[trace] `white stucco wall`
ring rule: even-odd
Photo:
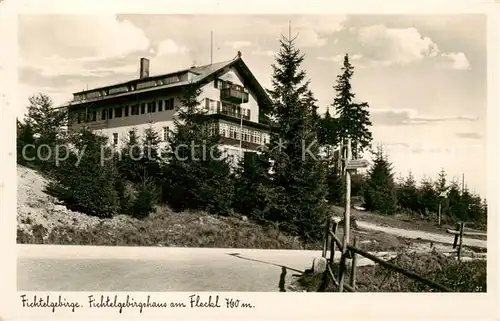
[[[135,129],[138,136],[143,136],[146,129],[152,128],[158,132],[161,138],[163,138],[163,128],[168,127],[171,131],[173,128],[174,110],[163,110],[162,112],[148,113],[136,115],[131,115],[131,108],[129,105],[129,117],[123,115],[119,118],[113,117],[112,119],[100,120],[102,113],[102,109],[97,109],[97,121],[88,123],[91,127],[109,138],[109,142],[113,143],[113,134],[118,134],[119,146],[124,140],[128,138],[129,132]],[[213,101],[216,107],[218,100],[220,103],[220,90],[214,86],[214,82],[212,81],[201,87],[201,93],[199,97],[200,103],[200,108],[205,108],[205,99],[207,98]],[[250,121],[254,122],[258,122],[259,109],[254,94],[250,91],[249,98],[249,102],[241,105],[242,107],[251,110]],[[240,75],[233,68],[225,74],[218,78],[229,81],[235,84],[243,85]],[[180,101],[178,97],[173,95],[169,96],[160,96],[156,99],[163,100],[174,98],[174,106],[180,106]],[[86,123],[77,124],[75,119],[71,127],[75,129],[86,124]],[[130,101],[131,104],[150,102],[147,100],[142,101]]]

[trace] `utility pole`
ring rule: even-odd
[[[243,130],[243,110],[242,106],[244,102],[244,95],[242,95],[242,98],[240,108],[240,140],[239,144],[240,158],[240,162],[243,158],[242,144]]]
[[[210,64],[214,63],[213,62],[213,31],[211,31],[211,36],[210,51]]]
[[[462,173],[462,184],[461,193],[463,196],[464,190],[464,173]]]

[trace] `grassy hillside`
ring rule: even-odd
[[[116,216],[111,219],[100,219],[67,209],[44,191],[48,181],[37,172],[26,167],[18,166],[18,218],[17,242],[31,244],[68,244],[91,245],[146,246],[199,247],[280,249],[320,249],[322,244],[302,244],[298,239],[281,233],[275,227],[265,227],[257,224],[244,217],[220,217],[201,212],[187,212],[175,213],[166,207],[158,207],[155,212],[145,219],[139,220],[123,215]]]

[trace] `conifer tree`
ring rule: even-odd
[[[70,153],[68,159],[62,163],[55,173],[54,183],[52,183],[50,189],[58,198],[66,203],[69,208],[99,217],[110,217],[118,213],[120,209],[119,195],[116,189],[118,177],[114,160],[107,157],[112,154],[111,148],[106,146],[107,138],[102,136],[97,135],[85,128],[70,136],[69,139],[74,147]]]
[[[418,191],[414,177],[411,171],[410,171],[407,176],[399,187],[398,190],[398,202],[401,207],[413,211],[418,211]]]
[[[436,182],[436,186],[435,187],[438,194],[440,194],[444,193],[448,189],[446,176],[447,176],[445,171],[443,170],[445,169],[441,169],[440,173],[438,174],[438,178]]]
[[[142,147],[142,156],[138,165],[141,167],[142,171],[143,181],[146,181],[148,179],[152,180],[152,183],[158,181],[161,174],[162,151],[160,149],[159,145],[161,141],[158,132],[154,130],[154,129],[150,123],[150,127],[145,130],[145,134],[143,138]]]
[[[281,48],[273,65],[272,88],[269,92],[273,102],[273,115],[277,128],[271,139],[270,151],[268,155],[273,165],[273,182],[275,195],[281,193],[280,197],[281,207],[273,207],[272,216],[272,220],[281,222],[282,226],[289,232],[297,234],[306,240],[319,239],[322,233],[322,224],[326,216],[326,204],[324,200],[326,195],[325,168],[323,162],[319,161],[319,145],[317,139],[317,129],[312,111],[311,95],[308,91],[309,82],[305,80],[307,74],[299,67],[305,58],[295,46],[295,39],[283,37],[280,41]]]
[[[418,190],[419,194],[420,210],[422,214],[427,214],[431,212],[433,213],[437,213],[439,204],[439,195],[434,187],[435,185],[430,178],[424,178],[422,181]]]
[[[370,145],[372,140],[372,135],[369,129],[371,123],[368,110],[369,106],[367,102],[363,102],[359,103],[354,101],[355,95],[353,92],[351,83],[354,72],[354,68],[350,62],[348,54],[346,54],[344,60],[341,74],[337,76],[336,84],[334,88],[337,94],[332,105],[335,109],[336,115],[338,118],[338,133],[340,141],[351,138],[352,144],[352,154],[355,159]]]
[[[138,163],[142,157],[142,148],[140,144],[140,140],[138,136],[135,127],[131,132],[129,136],[125,140],[123,146],[119,152],[117,166],[119,172],[122,177],[132,183],[136,184],[140,183],[142,176],[142,170],[138,170]]]
[[[17,119],[17,134],[16,138],[17,138],[16,144],[17,148],[17,164],[27,165],[32,159],[36,157],[36,150],[28,145],[34,145],[35,143],[34,132],[32,127],[29,121],[22,122]]]
[[[164,178],[163,199],[169,203],[175,210],[193,209],[206,210],[218,214],[229,214],[234,190],[230,176],[230,166],[227,160],[223,158],[220,148],[220,137],[216,123],[210,122],[206,116],[206,112],[199,107],[198,97],[202,91],[194,84],[190,84],[184,90],[181,100],[181,105],[177,107],[174,121],[175,129],[170,136],[168,142],[169,146],[166,155],[167,163],[164,167]]]
[[[235,190],[234,207],[236,211],[242,214],[251,216],[258,221],[265,223],[270,223],[265,218],[265,212],[269,205],[268,198],[272,186],[269,172],[270,166],[269,161],[256,153],[245,153],[245,157],[241,162],[236,171],[234,176],[235,184]]]
[[[40,149],[40,154],[34,161],[40,169],[48,171],[54,170],[55,150],[55,146],[63,142],[64,138],[65,128],[67,125],[67,111],[54,108],[52,99],[47,95],[43,93],[39,93],[29,97],[28,112],[24,121],[28,123],[33,134],[35,146],[47,145],[50,149],[44,148]],[[43,162],[42,159],[49,159]]]
[[[397,202],[396,195],[396,191],[394,179],[392,171],[392,166],[385,155],[381,146],[379,146],[376,153],[371,167],[368,172],[366,186],[364,190],[365,205],[366,209],[380,212],[382,214],[395,214]]]

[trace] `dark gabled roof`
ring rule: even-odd
[[[87,93],[105,89],[108,89],[131,84],[135,84],[139,82],[155,80],[188,72],[196,73],[196,75],[192,80],[181,81],[169,84],[157,86],[116,94],[109,95],[102,97],[93,98],[80,101],[73,101],[63,107],[69,107],[73,105],[79,105],[83,103],[87,103],[131,95],[139,94],[158,90],[183,86],[192,83],[202,83],[208,80],[209,77],[225,70],[233,67],[237,69],[244,79],[245,86],[249,85],[249,86],[256,95],[260,105],[267,105],[271,103],[271,101],[265,89],[260,84],[239,55],[235,59],[227,61],[186,69],[166,74],[152,76],[145,79],[136,79],[123,83],[77,92],[73,94]]]

